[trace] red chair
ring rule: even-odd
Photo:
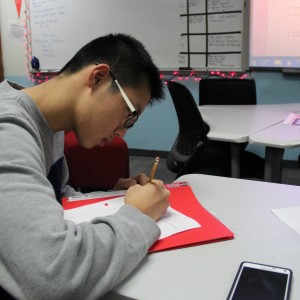
[[[108,144],[103,147],[95,147],[91,149],[86,149],[80,146],[78,142],[75,134],[72,130],[65,133],[65,149],[64,151],[69,170],[69,184],[74,188],[83,192],[87,192],[99,190],[107,190],[111,189],[119,178],[129,178],[129,154],[126,142],[121,137],[116,137]]]

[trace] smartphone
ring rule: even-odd
[[[292,272],[290,269],[286,268],[260,264],[251,262],[242,262],[236,275],[235,279],[228,296],[226,300],[257,300],[261,299],[266,300],[288,300],[292,276]]]

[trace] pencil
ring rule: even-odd
[[[151,183],[154,177],[157,167],[157,166],[159,162],[159,157],[156,157],[154,162],[152,168],[149,178],[149,183]]]

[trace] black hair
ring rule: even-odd
[[[65,66],[59,71],[59,75],[66,76],[73,74],[92,64],[99,63],[103,63],[108,64],[121,85],[137,88],[146,81],[149,85],[151,92],[151,99],[150,103],[152,104],[153,100],[159,101],[164,98],[163,84],[160,78],[159,70],[153,62],[151,57],[141,42],[130,36],[125,34],[117,33],[119,34],[110,34],[95,39],[90,42],[81,48]]]

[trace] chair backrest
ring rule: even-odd
[[[188,88],[181,84],[176,82],[168,81],[167,84],[176,112],[179,124],[179,132],[170,152],[169,152],[166,163],[169,170],[176,173],[182,172],[191,162],[193,157],[205,149],[207,138],[207,132],[208,130],[203,120],[197,105],[191,93]]]
[[[102,147],[97,146],[91,149],[84,149],[79,143],[74,132],[70,131],[65,134],[65,147],[64,152],[69,171],[69,184],[77,189],[79,188],[84,192],[88,192],[94,190],[107,190],[112,188],[119,178],[129,178],[129,153],[127,144],[124,139],[116,136],[111,142]]]
[[[199,85],[199,105],[257,105],[256,90],[256,85],[254,79],[248,79],[226,78],[206,78],[200,80]]]

